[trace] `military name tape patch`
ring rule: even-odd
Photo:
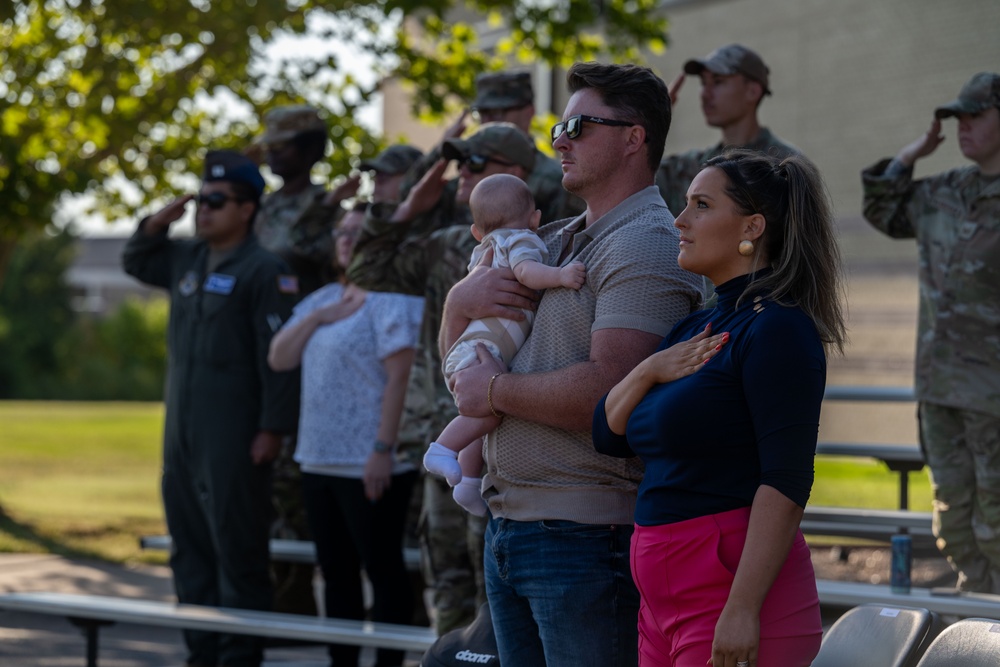
[[[225,295],[232,293],[236,282],[236,277],[224,274],[213,273],[208,275],[204,283],[203,288],[205,292],[209,293]]]

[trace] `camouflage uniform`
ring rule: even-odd
[[[536,148],[534,162],[526,181],[535,200],[537,208],[542,211],[541,224],[574,216],[583,212],[587,206],[582,200],[566,191],[562,185],[562,169],[559,162]],[[502,72],[479,75],[476,82],[477,95],[471,106],[476,110],[487,110],[517,108],[533,103],[533,92],[530,74],[526,72]],[[420,179],[442,155],[440,146],[433,149],[413,167],[408,178],[409,185]]]
[[[921,446],[932,474],[934,494],[934,532],[941,550],[959,573],[959,587],[964,590],[1000,593],[1000,176],[984,177],[976,166],[960,168],[920,180],[912,180],[912,170],[893,160],[883,160],[862,172],[865,218],[880,231],[894,238],[916,238],[919,252],[920,305],[915,383],[920,409]],[[938,111],[938,118],[955,111],[943,106]],[[1000,76],[994,103],[1000,108]]]
[[[562,188],[562,169],[559,163],[536,148],[535,153],[535,165],[526,179],[528,185],[535,200],[537,208],[542,211],[541,224],[570,217],[574,217],[585,210],[585,204]],[[437,145],[414,165],[407,177],[404,190],[411,188],[436,162],[442,158],[441,147]]]
[[[333,245],[331,233],[340,208],[323,205],[326,189],[323,185],[312,183],[304,191],[289,195],[279,191],[264,195],[254,225],[255,233],[261,246],[283,258],[298,278],[300,293],[304,296],[316,290],[330,279],[329,268]],[[281,450],[272,467],[272,505],[273,517],[270,534],[272,538],[306,540],[311,538],[301,488],[301,476],[298,464],[293,459],[296,442],[294,435],[284,439]],[[312,565],[272,561],[271,570],[274,592],[274,610],[311,615],[317,615],[313,585],[314,569]],[[293,140],[300,133],[326,131],[326,127],[316,110],[307,106],[288,106],[275,108],[264,117],[267,130],[253,146],[258,151],[268,144]]]
[[[405,173],[424,155],[418,148],[405,144],[393,144],[373,158],[362,161],[359,166],[360,171],[372,171],[392,175]]]
[[[332,231],[341,211],[340,206],[328,206],[322,203],[327,191],[322,184],[311,184],[306,190],[292,195],[275,192],[264,196],[255,224],[255,232],[262,246],[283,258],[297,275],[303,295],[311,293],[330,280],[329,267],[333,248]]]
[[[656,176],[656,183],[673,216],[679,215],[686,205],[686,192],[689,185],[707,160],[722,154],[728,149],[739,148],[762,152],[779,159],[800,153],[797,149],[779,139],[766,128],[761,128],[758,134],[749,144],[741,146],[728,146],[721,143],[706,149],[696,149],[681,154],[668,156],[663,159]],[[741,44],[731,44],[718,48],[704,58],[687,60],[684,65],[684,74],[698,76],[705,71],[724,76],[740,75],[761,85],[764,97],[772,94],[769,85],[769,69],[757,53]]]
[[[729,148],[742,148],[761,152],[780,159],[799,153],[798,149],[786,143],[777,137],[766,128],[762,128],[752,143],[739,147],[727,146],[721,143],[705,149],[697,149],[666,157],[662,160],[656,175],[656,184],[674,217],[679,215],[686,206],[686,195],[687,189],[693,179],[701,170],[705,162],[712,158],[722,154]]]

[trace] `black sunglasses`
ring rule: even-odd
[[[603,118],[592,116],[579,114],[571,117],[554,125],[551,130],[551,138],[554,143],[565,130],[568,139],[573,140],[580,136],[584,123],[591,123],[617,127],[628,127],[637,124],[632,122]]]
[[[493,157],[476,154],[473,154],[458,160],[459,166],[466,166],[470,172],[475,174],[482,173],[486,168],[489,162],[494,162],[503,166],[514,166],[514,163],[506,162]]]
[[[199,207],[203,204],[207,205],[210,209],[217,210],[221,209],[230,201],[242,201],[237,198],[229,196],[221,192],[213,192],[205,194],[199,193],[195,198],[196,203]]]

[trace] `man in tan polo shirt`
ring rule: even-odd
[[[575,64],[566,75],[571,96],[560,122],[552,130],[553,147],[560,153],[564,187],[587,202],[585,214],[538,229],[554,265],[580,260],[587,266],[587,281],[579,291],[563,288],[547,289],[539,302],[533,331],[507,371],[482,350],[480,363],[453,376],[460,413],[475,416],[504,415],[502,425],[488,437],[483,493],[489,508],[485,562],[486,584],[502,664],[523,666],[632,667],[637,663],[637,617],[639,598],[629,571],[629,549],[636,492],[643,471],[638,460],[613,460],[594,452],[590,430],[597,400],[655,348],[670,328],[699,304],[701,279],[677,268],[678,238],[671,215],[653,182],[671,119],[667,87],[652,71],[635,65]],[[487,303],[527,306],[515,293],[490,294],[481,283],[494,269],[478,267],[449,293],[439,344],[446,350]]]

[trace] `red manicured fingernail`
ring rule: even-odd
[[[720,344],[716,346],[715,346],[714,350],[716,351],[720,351],[722,347],[722,345]]]
[[[729,332],[725,332],[723,335],[722,340],[724,342],[728,342],[730,336]]]

